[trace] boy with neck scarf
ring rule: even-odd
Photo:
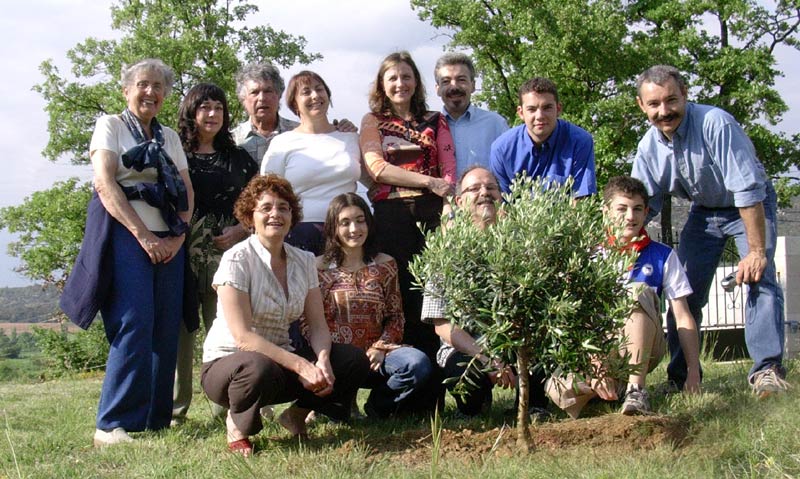
[[[675,312],[680,341],[687,358],[688,374],[684,387],[686,392],[699,392],[701,377],[699,363],[699,341],[697,328],[685,298],[692,292],[685,271],[676,254],[669,246],[651,240],[643,226],[648,213],[646,188],[641,181],[627,176],[619,176],[610,179],[604,190],[604,213],[619,222],[622,231],[618,238],[613,238],[613,243],[622,248],[632,248],[638,256],[628,278],[632,293],[637,294],[638,304],[628,318],[621,333],[628,339],[623,352],[630,353],[630,363],[637,370],[628,377],[627,385],[618,386],[613,378],[593,379],[589,384],[582,382],[575,384],[571,375],[566,378],[552,378],[547,381],[546,390],[552,400],[575,419],[588,401],[596,396],[609,401],[619,399],[625,392],[621,412],[626,415],[650,413],[649,399],[645,384],[647,374],[655,368],[664,356],[666,348],[660,311],[660,299],[664,294]]]

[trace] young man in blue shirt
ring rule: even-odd
[[[676,68],[664,65],[656,65],[642,73],[637,82],[637,103],[653,125],[640,141],[634,162],[632,176],[643,181],[651,197],[649,219],[660,211],[664,194],[693,201],[688,219],[681,233],[678,254],[686,269],[693,292],[688,298],[689,307],[699,326],[702,319],[702,307],[707,303],[709,290],[727,238],[734,237],[740,256],[736,281],[747,284],[745,341],[754,363],[748,378],[755,394],[762,398],[786,389],[785,370],[782,364],[784,333],[784,296],[776,277],[774,255],[777,235],[776,222],[777,201],[775,192],[749,138],[736,120],[721,108],[688,102],[686,82]],[[680,388],[686,378],[686,358],[678,341],[671,313],[668,317],[668,342],[672,358],[668,370],[669,380]]]
[[[577,126],[559,118],[562,109],[555,84],[547,78],[535,77],[523,84],[519,90],[519,105],[516,112],[524,124],[511,129],[499,137],[491,146],[490,161],[492,171],[498,179],[503,192],[508,192],[513,179],[522,172],[534,178],[540,177],[563,185],[569,177],[573,178],[573,190],[576,197],[583,197],[597,192],[595,170],[593,138],[588,132]]]

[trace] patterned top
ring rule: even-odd
[[[421,316],[421,322],[428,324],[434,324],[434,319],[447,319],[446,313],[447,305],[446,300],[441,295],[440,286],[437,282],[433,281],[426,285],[423,295],[423,300]],[[442,339],[440,342],[440,347],[437,353],[436,359],[439,366],[444,368],[448,359],[456,352],[456,349]],[[469,334],[473,336],[471,331],[465,330]]]
[[[195,208],[191,222],[191,230],[189,238],[189,251],[191,267],[201,289],[211,284],[211,279],[219,264],[223,252],[213,244],[213,237],[222,234],[224,228],[238,223],[233,214],[234,203],[247,183],[258,171],[258,167],[247,152],[239,147],[227,152],[216,152],[211,154],[187,153],[189,172],[195,194]]]
[[[321,291],[323,296],[325,317],[334,343],[351,344],[365,350],[372,348],[390,351],[399,348],[402,340],[404,325],[404,319],[398,283],[398,269],[395,259],[380,263],[373,262],[353,272],[332,265],[328,270],[318,270]]]
[[[446,119],[439,112],[427,112],[420,120],[406,121],[400,118],[369,113],[363,117],[361,128],[360,145],[366,168],[374,180],[388,164],[411,171],[438,178],[443,178],[454,186],[456,179],[456,168],[455,151],[451,134]],[[419,196],[429,192],[425,189],[398,186],[375,182],[368,191],[369,199],[373,202],[388,199]]]
[[[251,325],[254,332],[278,346],[291,351],[289,336],[289,325],[303,315],[306,298],[310,289],[319,287],[314,258],[312,254],[286,244],[284,246],[287,263],[288,298],[284,293],[284,289],[271,269],[271,254],[260,242],[256,235],[251,235],[249,238],[235,245],[224,253],[219,268],[214,276],[213,286],[227,285],[248,294],[252,315]],[[209,362],[237,351],[236,343],[228,327],[224,309],[218,300],[217,315],[204,343],[203,362]]]

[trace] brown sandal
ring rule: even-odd
[[[229,451],[233,453],[238,454],[244,457],[249,457],[253,454],[254,448],[252,444],[247,437],[236,441],[230,442],[228,444]]]

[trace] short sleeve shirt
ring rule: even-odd
[[[117,155],[117,163],[116,181],[123,186],[133,186],[139,183],[155,183],[157,179],[157,170],[153,168],[145,168],[141,172],[126,168],[122,162],[122,154],[138,144],[119,115],[103,115],[97,120],[90,144],[90,157],[96,150],[108,150]],[[158,209],[149,205],[143,200],[128,200],[134,210],[150,231],[168,231],[169,229]],[[187,170],[188,164],[178,134],[170,128],[162,126],[165,143],[164,149],[179,171]]]
[[[256,234],[249,237],[224,253],[212,284],[216,288],[222,285],[230,286],[249,295],[252,317],[252,330],[269,341],[286,350],[292,350],[289,339],[289,325],[302,316],[308,291],[319,286],[314,255],[284,243],[287,260],[287,273],[288,299],[270,266],[271,254],[260,242]],[[217,314],[204,344],[203,362],[208,362],[233,353],[237,351],[236,344],[228,326],[222,304],[218,301]]]

